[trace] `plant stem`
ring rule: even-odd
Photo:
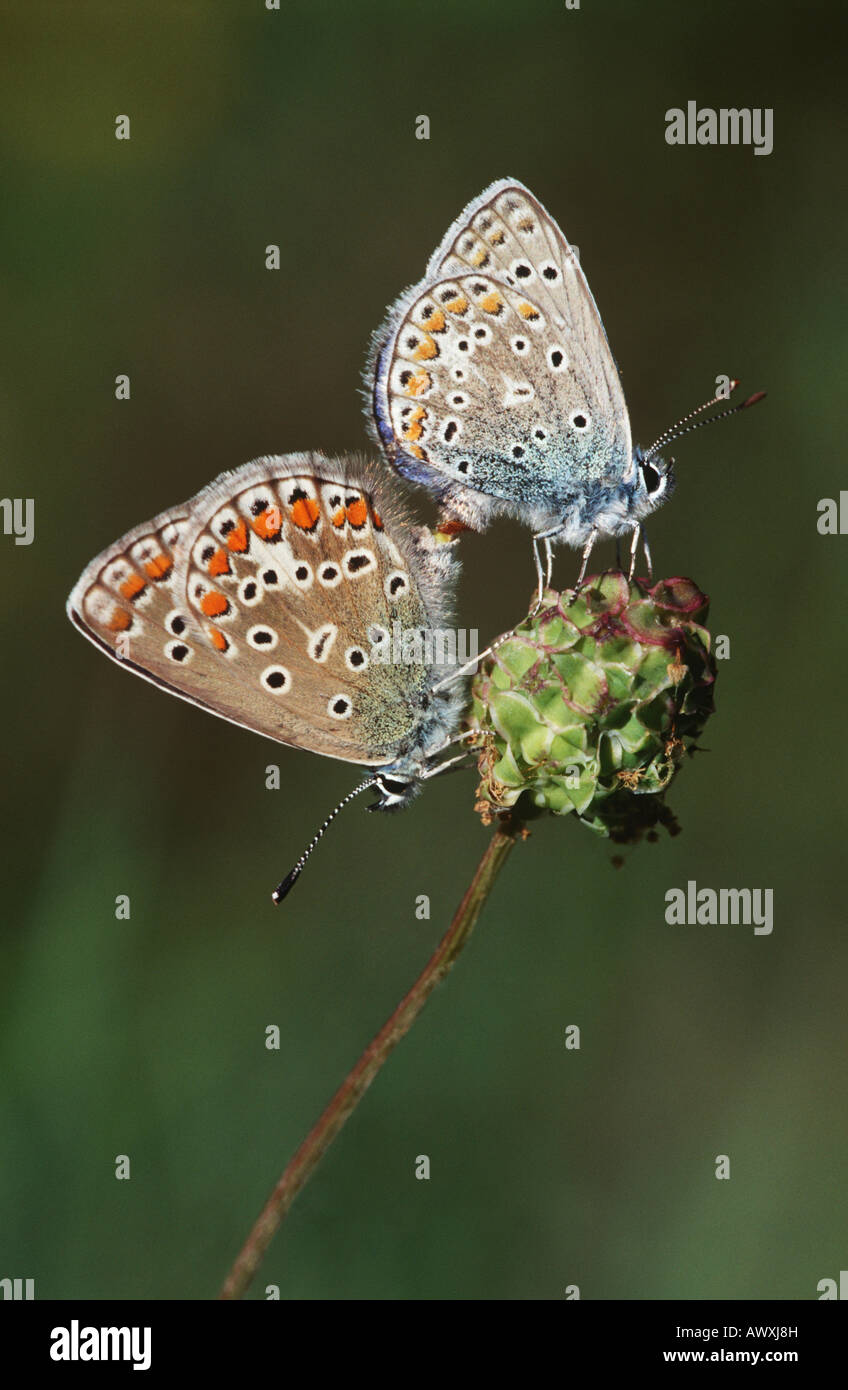
[[[256,1273],[267,1248],[296,1197],[348,1119],[396,1045],[404,1038],[437,984],[446,977],[468,939],[479,914],[514,843],[518,827],[511,822],[504,822],[494,831],[467,890],[448,929],[420,976],[356,1063],[283,1172],[242,1247],[223,1284],[219,1299],[232,1300],[242,1296]]]

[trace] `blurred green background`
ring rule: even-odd
[[[544,820],[511,858],[462,961],[399,1049],[295,1207],[250,1296],[276,1282],[285,1298],[549,1299],[576,1282],[584,1298],[809,1298],[846,1263],[846,966],[844,840],[845,538],[817,534],[817,500],[845,488],[845,123],[841,20],[836,4],[640,3],[476,0],[351,4],[285,0],[279,14],[253,3],[6,3],[0,69],[3,495],[36,499],[36,542],[27,548],[0,536],[5,766],[0,1103],[0,1276],[35,1277],[37,1297],[211,1297],[282,1166],[440,938],[487,840],[473,812],[474,775],[447,777],[401,817],[345,813],[283,911],[267,895],[330,806],[354,783],[352,769],[260,740],[128,678],[81,640],[64,618],[64,598],[88,559],[129,528],[260,452],[366,447],[358,385],[369,335],[396,294],[419,274],[450,221],[491,179],[512,174],[532,187],[578,246],[623,376],[635,437],[644,444],[711,393],[720,372],[770,394],[756,412],[677,444],[679,491],[649,527],[658,574],[689,574],[712,595],[712,630],[731,637],[704,754],[685,769],[670,798],[685,833],[635,850],[616,873],[611,848],[570,821]],[[527,534],[510,524],[465,541],[460,621],[490,638],[524,613],[533,577]],[[666,145],[664,111],[692,99],[703,105],[774,108],[774,153]],[[701,886],[773,887],[775,931],[666,925],[664,893],[692,878]],[[572,582],[578,557],[559,551],[557,579]],[[281,244],[283,270],[264,269],[264,246]],[[132,401],[115,402],[114,377],[130,373]],[[114,140],[115,116],[131,116],[131,142]],[[113,1178],[118,1153],[131,1155],[132,1181]],[[280,763],[282,791],[264,789],[267,764]],[[115,921],[115,895],[131,896],[131,921]],[[730,1155],[731,1181],[715,1180],[715,1155]],[[581,1051],[563,1048],[569,1023],[581,1025]],[[415,1181],[416,1155],[430,1155],[431,1181]],[[430,115],[431,140],[415,140],[416,115]],[[416,895],[430,895],[431,920],[415,919]],[[264,1049],[267,1025],[280,1025],[280,1051]]]

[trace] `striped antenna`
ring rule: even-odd
[[[346,795],[335,807],[318,830],[305,850],[293,868],[272,893],[272,900],[277,905],[287,896],[302,872],[308,859],[332,822],[346,805],[360,793],[375,785],[375,778],[369,778],[363,782]]]
[[[646,463],[666,444],[694,430],[727,418],[757,403],[765,397],[766,392],[756,392],[741,403],[724,410],[708,419],[695,421],[695,417],[711,407],[720,403],[726,396],[714,397],[685,416],[662,434],[643,455],[641,462]],[[731,392],[739,386],[739,379],[732,379],[729,388]]]

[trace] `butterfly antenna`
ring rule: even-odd
[[[666,444],[690,432],[733,415],[755,404],[764,398],[766,393],[761,391],[755,393],[742,402],[704,420],[694,420],[704,411],[726,399],[726,395],[714,397],[685,416],[663,433],[642,456],[642,462],[648,462]],[[728,387],[731,392],[740,385],[738,379],[733,379]]]
[[[341,800],[326,818],[293,868],[272,893],[272,901],[278,905],[288,894],[302,872],[308,859],[332,822],[351,800],[364,791],[375,785],[375,778],[369,778],[356,787]]]

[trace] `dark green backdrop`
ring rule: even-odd
[[[346,812],[283,912],[267,893],[353,775],[345,766],[273,746],[129,679],[81,640],[64,618],[64,598],[85,562],[125,530],[260,452],[365,447],[358,384],[369,334],[469,198],[507,173],[529,184],[577,243],[621,368],[636,438],[644,443],[709,394],[724,371],[770,397],[750,415],[677,445],[679,492],[650,527],[658,573],[689,574],[712,595],[712,630],[730,636],[705,754],[686,767],[671,797],[685,833],[636,850],[616,873],[609,846],[569,821],[543,821],[510,861],[463,960],[394,1057],[293,1211],[252,1295],[277,1282],[285,1298],[559,1298],[575,1282],[585,1298],[808,1298],[846,1263],[846,964],[844,866],[845,537],[817,534],[817,501],[848,486],[844,441],[844,99],[836,5],[584,2],[578,12],[555,0],[335,4],[285,0],[279,14],[252,3],[4,3],[2,59],[3,495],[35,498],[36,539],[28,548],[0,536],[5,761],[0,1112],[0,1276],[35,1277],[38,1297],[210,1297],[279,1170],[440,937],[484,846],[469,774],[438,783],[402,818]],[[462,621],[489,638],[524,612],[532,578],[527,535],[508,524],[463,543]],[[693,99],[701,105],[774,108],[774,153],[666,145],[664,111]],[[775,931],[665,925],[664,893],[686,884],[774,888]],[[264,246],[282,245],[283,270],[265,271]],[[284,789],[265,791],[264,768],[280,763]],[[117,373],[131,375],[131,402],[113,399]],[[560,551],[556,575],[572,581],[577,557]],[[118,1153],[131,1155],[132,1181],[114,1181]],[[564,1050],[567,1024],[581,1025],[582,1050]],[[114,140],[114,118],[131,116],[131,142]],[[130,894],[131,921],[115,921],[114,898]],[[280,1052],[264,1050],[265,1026],[280,1025]],[[715,1155],[730,1155],[731,1181],[715,1180]],[[416,115],[430,115],[430,142],[414,139]],[[431,920],[415,919],[417,894],[431,896]],[[431,1156],[430,1182],[413,1177],[420,1153]]]

